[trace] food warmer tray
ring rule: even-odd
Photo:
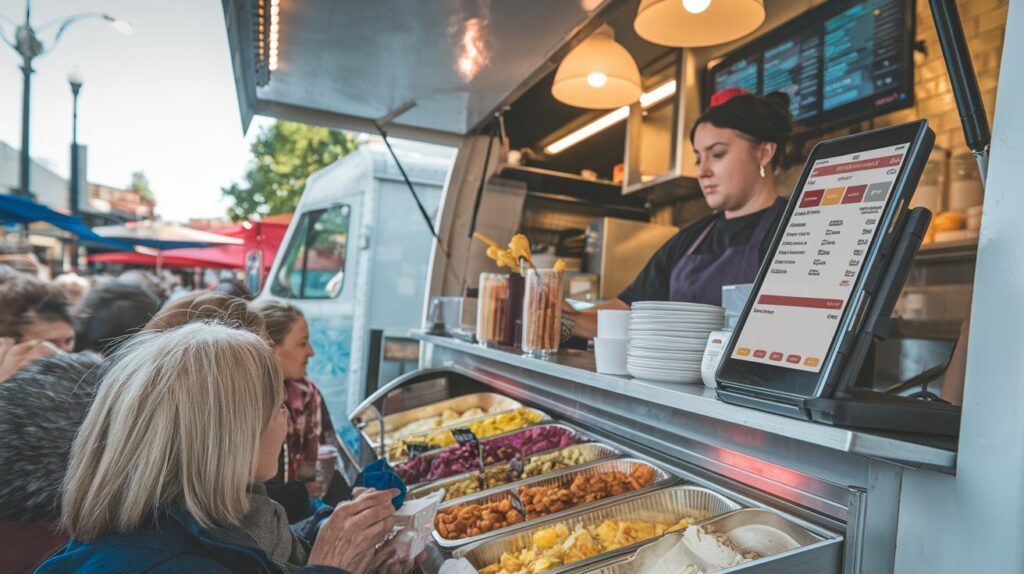
[[[649,467],[654,471],[654,478],[650,486],[570,508],[532,519],[525,518],[522,522],[469,538],[451,540],[443,538],[437,530],[432,533],[438,544],[446,549],[468,544],[473,540],[480,540],[527,527],[542,521],[568,515],[585,508],[589,508],[634,496],[669,485],[678,480],[667,472],[648,462],[637,459],[613,459],[562,470],[552,474],[535,477],[443,503],[438,507],[438,512],[464,505],[483,504],[509,498],[520,500],[517,489],[522,486],[561,486],[568,487],[578,476],[591,477],[603,472],[618,471],[628,474],[638,465]]]
[[[495,489],[521,484],[525,481],[551,476],[557,473],[621,456],[622,452],[618,449],[607,444],[596,442],[590,442],[544,451],[528,456],[524,465],[528,465],[533,458],[548,455],[571,448],[576,448],[593,451],[591,459],[587,462],[554,470],[549,472],[525,478],[496,487]],[[471,478],[477,475],[480,471],[472,471],[429,482],[424,483],[408,491],[407,499],[414,499],[424,497],[441,488],[447,488],[452,484]],[[502,462],[485,466],[485,472],[503,466],[507,466],[509,462]],[[445,501],[445,503],[483,494],[485,490],[455,499]]]
[[[479,408],[487,412],[494,410],[494,415],[500,412],[513,410],[523,406],[521,402],[497,393],[483,392],[459,396],[411,409],[390,414],[383,417],[385,435],[416,421],[441,415],[445,410],[449,409],[462,413],[474,408]],[[365,438],[371,445],[378,446],[379,442],[380,427],[371,407],[362,411],[356,416],[364,421],[363,434]]]
[[[535,532],[558,523],[563,523],[571,530],[578,526],[596,527],[606,520],[627,520],[675,524],[682,518],[692,518],[691,523],[697,523],[740,509],[739,504],[709,489],[696,486],[685,485],[665,488],[621,499],[611,499],[599,505],[571,511],[558,517],[548,517],[540,521],[533,522],[504,536],[494,537],[471,543],[469,539],[459,541],[468,545],[457,549],[452,554],[457,558],[465,558],[478,570],[498,562],[504,552],[513,552],[532,546],[532,539]],[[578,570],[604,561],[612,557],[630,553],[655,539],[648,539],[579,561],[546,571],[552,574]]]
[[[798,548],[785,552],[768,556],[746,563],[718,571],[718,574],[742,573],[747,574],[789,574],[795,572],[832,572],[840,570],[842,558],[842,538],[807,523],[787,518],[774,511],[748,508],[735,511],[707,521],[701,525],[708,530],[727,534],[738,528],[748,526],[765,526],[780,530],[799,544]],[[573,572],[593,574],[643,574],[641,566],[637,562],[636,553],[606,560],[587,568],[576,568]],[[679,537],[682,533],[672,533],[665,537]]]
[[[467,427],[476,422],[517,410],[513,409],[509,411],[496,412],[451,425],[447,425],[419,433],[405,434],[399,440],[413,436],[432,434],[458,428]],[[551,423],[553,420],[551,416],[545,412],[532,407],[518,407],[516,408],[540,415],[538,422],[507,432],[478,439],[484,441],[500,437],[534,427]],[[450,447],[439,447],[424,452],[421,456],[439,452]],[[392,460],[388,457],[388,462],[392,465],[408,461],[408,458],[397,460]],[[374,448],[380,448],[378,443]]]

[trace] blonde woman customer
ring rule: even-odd
[[[188,572],[194,574],[233,572],[322,572],[364,574],[384,566],[392,554],[387,545],[375,552],[391,526],[393,491],[366,491],[332,511],[310,546],[291,532],[280,508],[266,497],[261,483],[276,474],[281,445],[287,430],[287,413],[283,403],[280,364],[267,344],[256,334],[215,324],[196,323],[163,332],[142,333],[125,344],[113,358],[75,441],[63,489],[62,522],[73,541],[38,569],[43,574],[70,572]]]

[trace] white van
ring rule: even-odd
[[[397,165],[382,142],[373,140],[338,161],[308,177],[307,184],[258,300],[277,299],[291,303],[302,309],[310,325],[311,342],[316,354],[309,363],[309,377],[319,386],[332,413],[348,413],[363,398],[369,334],[371,330],[384,330],[384,337],[405,337],[421,318],[433,238]],[[393,142],[394,149],[427,213],[435,220],[443,189],[456,151],[452,148],[411,142]],[[384,366],[380,375],[387,380],[415,367],[415,358],[405,366],[396,360]]]

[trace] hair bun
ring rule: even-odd
[[[763,96],[762,99],[767,103],[779,106],[781,108],[787,111],[790,109],[791,99],[790,95],[784,92],[779,91],[775,91]]]

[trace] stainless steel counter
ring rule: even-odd
[[[531,358],[508,350],[484,347],[452,338],[417,333],[412,336],[426,343],[518,368],[536,372],[622,395],[632,400],[645,401],[690,413],[838,451],[893,462],[910,467],[924,467],[951,473],[956,469],[956,449],[929,444],[927,439],[907,439],[803,421],[726,403],[718,400],[714,391],[698,385],[678,385],[645,381],[624,376],[607,375],[596,373],[593,353],[573,350],[563,350],[549,360]]]

